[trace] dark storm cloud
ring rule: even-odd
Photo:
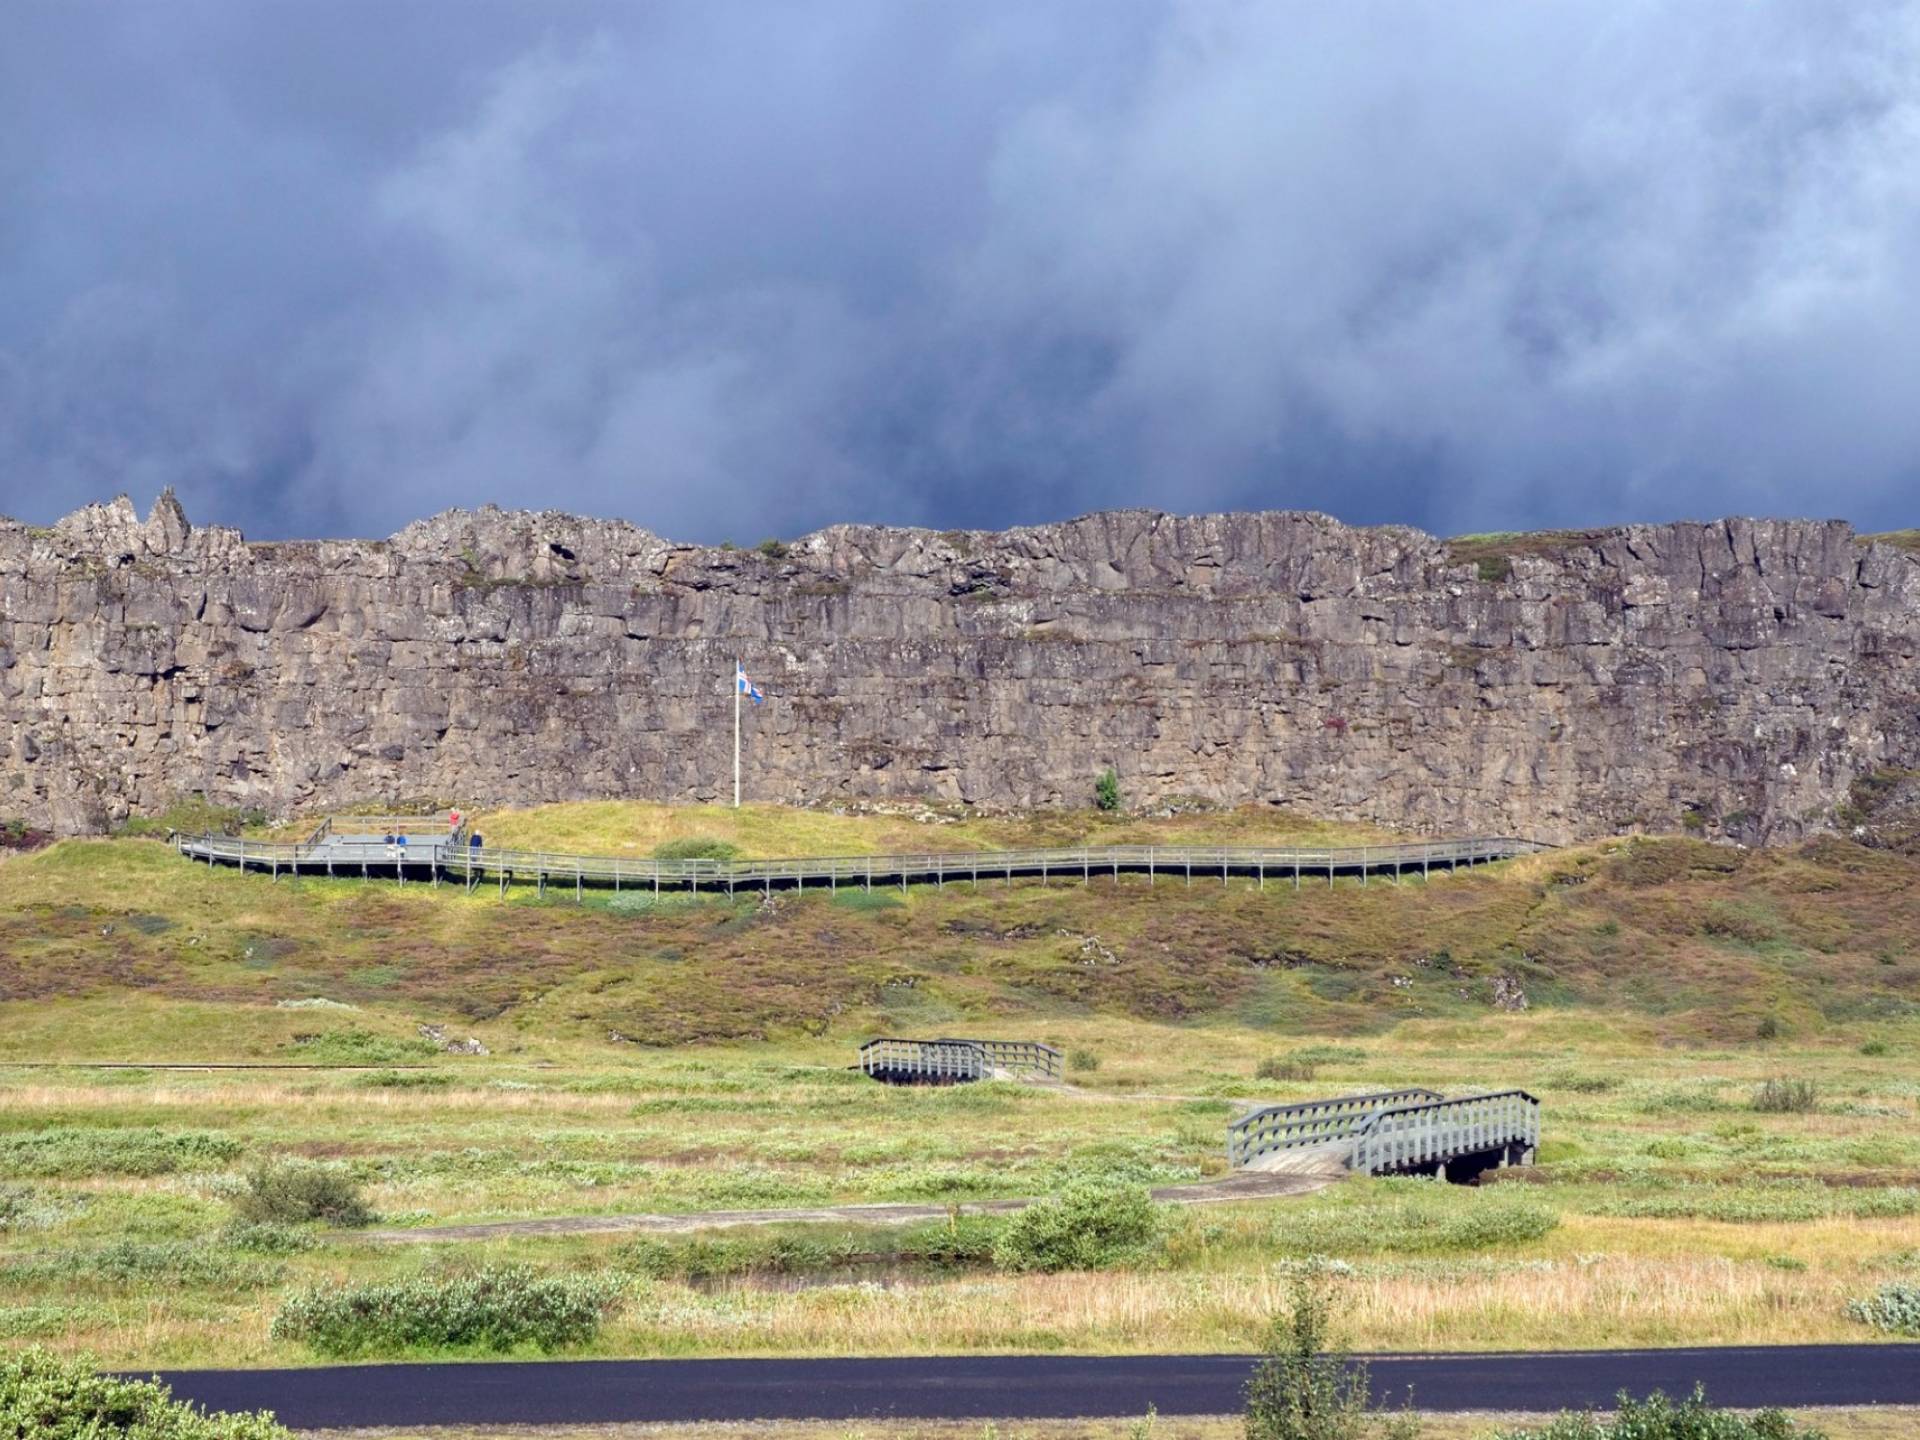
[[[848,518],[996,526],[1124,503],[1184,509],[1294,505],[1453,530],[1739,512],[1845,514],[1870,527],[1914,523],[1920,492],[1920,6],[1904,3],[1172,3],[494,4],[21,3],[0,49],[0,511],[44,521],[85,500],[176,485],[192,513],[266,534],[383,533],[433,509],[491,501],[623,515],[671,535],[748,540]]]

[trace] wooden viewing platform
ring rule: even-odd
[[[1540,1137],[1540,1104],[1530,1093],[1515,1089],[1448,1098],[1422,1087],[1263,1107],[1235,1119],[1227,1128],[1228,1163],[1237,1170],[1287,1170],[1328,1164],[1358,1174],[1436,1174],[1452,1180],[1470,1179],[1487,1169],[1532,1162]]]
[[[175,834],[178,852],[193,860],[288,876],[327,875],[478,886],[533,882],[543,894],[549,885],[623,890],[736,892],[741,889],[858,888],[915,883],[979,883],[984,878],[1010,884],[1015,878],[1080,879],[1129,873],[1154,880],[1244,877],[1263,888],[1269,879],[1300,885],[1304,879],[1389,878],[1472,867],[1553,848],[1540,841],[1503,836],[1332,848],[1267,848],[1219,846],[1114,846],[752,860],[626,858],[472,846],[468,830],[445,817],[334,817],[301,842],[268,842],[227,836]],[[389,833],[408,836],[404,848],[384,843]]]

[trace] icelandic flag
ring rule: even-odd
[[[736,689],[738,694],[749,697],[754,705],[760,705],[764,699],[762,692],[747,677],[742,666],[736,661]]]

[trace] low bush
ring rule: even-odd
[[[526,1265],[491,1265],[473,1269],[425,1272],[408,1278],[356,1286],[322,1285],[291,1297],[272,1323],[272,1338],[304,1342],[322,1354],[338,1357],[456,1348],[500,1353],[525,1348],[549,1352],[589,1342],[620,1299],[621,1287],[609,1277],[540,1272]]]
[[[1920,1338],[1920,1285],[1902,1282],[1885,1285],[1871,1297],[1849,1302],[1848,1313],[1852,1318],[1889,1334]]]
[[[1499,1190],[1474,1190],[1465,1204],[1453,1202],[1453,1192],[1439,1191],[1432,1197],[1288,1212],[1275,1222],[1270,1235],[1271,1243],[1282,1252],[1302,1256],[1343,1256],[1376,1253],[1438,1253],[1471,1251],[1530,1242],[1548,1234],[1559,1225],[1559,1212],[1527,1195]]]
[[[298,1036],[295,1042],[305,1061],[320,1064],[384,1066],[436,1058],[440,1053],[437,1047],[422,1038],[384,1035],[357,1027]]]
[[[233,1137],[215,1132],[54,1127],[26,1133],[0,1136],[0,1174],[40,1178],[84,1178],[104,1175],[151,1176],[222,1165],[236,1157],[243,1147]]]
[[[994,1244],[994,1263],[1005,1270],[1049,1272],[1098,1269],[1138,1262],[1149,1257],[1163,1234],[1162,1219],[1145,1188],[1082,1184],[1018,1210]]]
[[[8,1260],[0,1273],[13,1280],[125,1286],[249,1290],[276,1283],[281,1277],[280,1267],[238,1258],[218,1243],[179,1240],[141,1241],[123,1238],[101,1247],[81,1250],[46,1250]]]
[[[699,859],[729,861],[740,857],[739,847],[730,842],[711,837],[686,837],[662,842],[653,849],[652,858],[666,860],[692,860]]]
[[[1257,1063],[1254,1074],[1257,1079],[1276,1081],[1311,1081],[1317,1071],[1312,1063],[1293,1056],[1280,1057],[1267,1057]]]
[[[0,1233],[43,1229],[59,1223],[85,1205],[85,1198],[64,1196],[54,1193],[42,1193],[26,1187],[0,1186]]]
[[[1711,1407],[1698,1387],[1688,1399],[1676,1403],[1659,1391],[1639,1402],[1622,1393],[1615,1413],[1607,1416],[1565,1414],[1544,1426],[1499,1431],[1493,1440],[1824,1440],[1824,1432],[1801,1426],[1777,1409],[1742,1415]]]
[[[1097,1052],[1085,1047],[1076,1047],[1069,1051],[1067,1057],[1067,1065],[1070,1072],[1093,1073],[1099,1070],[1101,1063],[1101,1058]]]
[[[986,1268],[994,1263],[999,1240],[1008,1223],[999,1217],[982,1215],[964,1216],[955,1215],[948,1220],[910,1228],[900,1235],[898,1253],[902,1261],[951,1270]]]
[[[250,1223],[287,1225],[318,1221],[342,1227],[365,1226],[377,1217],[363,1199],[353,1178],[342,1170],[329,1166],[295,1162],[283,1162],[254,1169],[247,1178],[247,1190],[233,1201],[238,1219]]]
[[[643,1237],[618,1248],[617,1256],[624,1267],[656,1279],[707,1280],[759,1274],[784,1275],[816,1273],[849,1263],[862,1254],[856,1242],[846,1235],[827,1238],[792,1235],[745,1235],[675,1242]]]
[[[99,1374],[88,1360],[60,1357],[40,1347],[0,1356],[0,1437],[31,1437],[35,1440],[102,1440],[109,1436],[129,1436],[144,1440],[291,1440],[291,1434],[266,1414],[206,1414],[188,1404],[172,1401],[169,1388],[159,1382],[127,1380]]]
[[[389,1070],[376,1071],[356,1077],[352,1083],[361,1088],[388,1089],[442,1089],[453,1085],[454,1077],[446,1072],[429,1070]]]
[[[224,1227],[220,1235],[221,1243],[239,1252],[266,1255],[285,1255],[299,1253],[314,1248],[316,1241],[313,1234],[291,1226],[268,1222],[257,1222],[236,1218]]]
[[[1686,1184],[1660,1190],[1638,1190],[1616,1187],[1577,1203],[1577,1209],[1584,1214],[1639,1219],[1694,1219],[1733,1223],[1775,1223],[1814,1220],[1834,1213],[1839,1202],[1824,1187],[1808,1184],[1787,1184],[1767,1186],[1721,1186]]]
[[[1859,1053],[1864,1056],[1871,1057],[1883,1057],[1889,1053],[1889,1047],[1886,1042],[1879,1040],[1873,1040],[1863,1043],[1859,1048]]]
[[[1812,1113],[1817,1107],[1817,1086],[1810,1080],[1777,1077],[1768,1079],[1755,1089],[1748,1108],[1761,1113]]]

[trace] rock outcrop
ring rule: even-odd
[[[0,522],[0,817],[84,832],[189,795],[281,813],[428,795],[475,805],[610,796],[716,801],[731,793],[731,669],[737,655],[769,696],[745,726],[749,798],[815,803],[908,797],[999,807],[1088,803],[1097,771],[1116,766],[1128,802],[1256,802],[1434,832],[1518,832],[1555,840],[1645,827],[1774,840],[1827,825],[1859,776],[1920,763],[1920,557],[1832,522],[1733,520],[1449,543],[1408,528],[1352,528],[1313,513],[1176,516],[1124,511],[998,534],[839,526],[755,552],[677,544],[630,525],[550,513],[446,512],[382,542],[247,543],[235,530],[193,527],[169,494],[144,523],[127,500],[81,510],[47,530]]]

